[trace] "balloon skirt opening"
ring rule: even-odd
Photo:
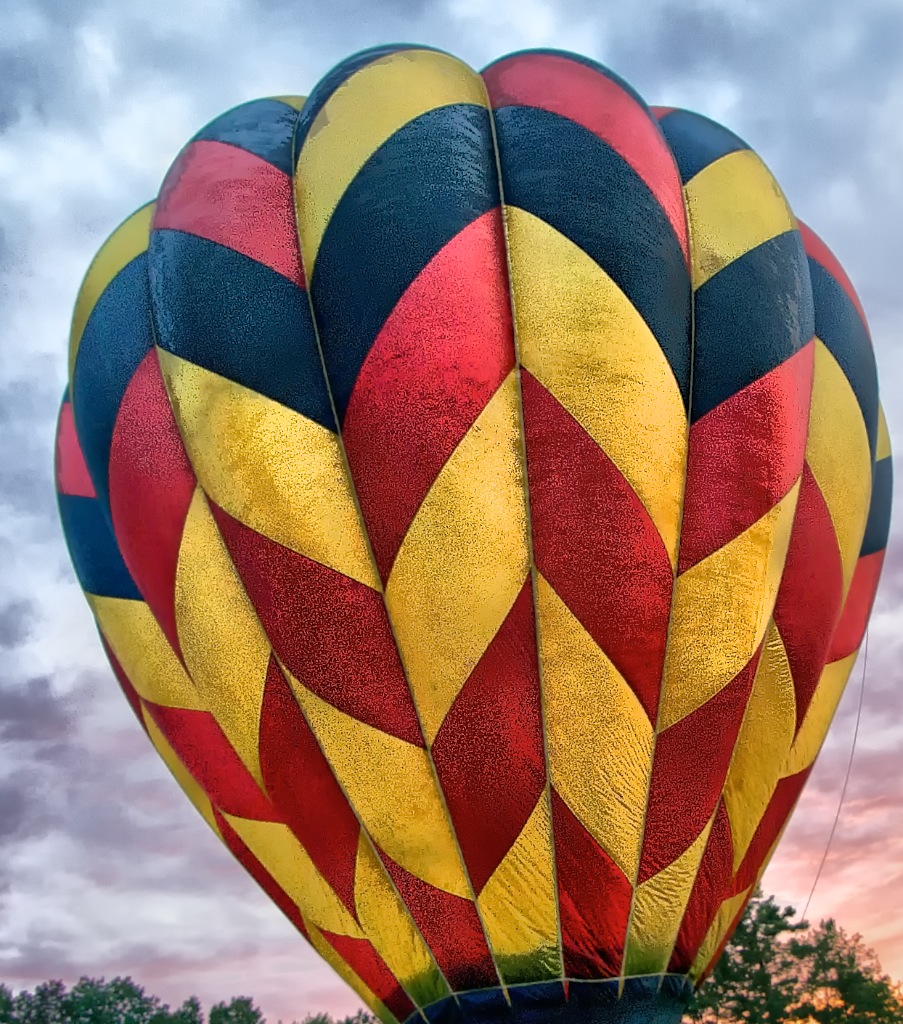
[[[683,976],[655,976],[627,978],[622,995],[618,995],[618,980],[590,981],[571,981],[566,989],[560,981],[509,986],[510,1006],[500,987],[457,994],[426,1007],[423,1012],[430,1024],[679,1024],[693,993],[692,984]],[[408,1018],[407,1024],[423,1021],[419,1013]]]

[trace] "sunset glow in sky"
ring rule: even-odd
[[[271,1020],[301,1018],[308,1012],[351,1013],[359,1003],[215,840],[154,753],[113,679],[68,559],[57,519],[52,478],[54,421],[65,381],[69,316],[82,275],[99,244],[128,213],[151,197],[183,142],[219,113],[252,97],[305,93],[338,60],[364,47],[405,39],[451,51],[478,69],[506,52],[537,45],[576,50],[612,67],[652,104],[686,106],[723,122],[752,145],[773,170],[799,218],[812,225],[836,253],[856,285],[869,318],[892,441],[903,452],[903,406],[895,397],[903,381],[903,296],[899,237],[903,222],[903,16],[901,0],[793,0],[781,7],[768,0],[286,0],[3,0],[0,18],[0,983],[29,988],[49,978],[128,975],[172,1004],[196,993],[204,1004],[251,994]],[[859,735],[845,803],[808,917],[832,917],[876,949],[887,972],[903,978],[903,559],[903,509],[896,512],[865,662],[860,658],[821,757],[763,887],[802,912],[836,814],[862,695]]]

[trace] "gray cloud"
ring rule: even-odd
[[[9,602],[0,611],[0,649],[11,649],[18,646],[29,636],[37,610],[33,601],[25,599],[17,599]]]
[[[12,8],[4,11],[4,42],[0,46],[0,133],[28,112],[44,117],[50,116],[53,109],[72,96],[71,86],[79,84],[73,59],[72,32],[85,20],[89,19],[99,5],[92,3],[70,4],[62,0],[13,0]],[[31,26],[24,43],[14,32],[14,28],[21,21]]]
[[[26,679],[22,684],[3,683],[0,687],[0,740],[7,742],[38,742],[57,741],[72,730],[73,723],[63,701],[53,693],[51,680],[46,675]]]
[[[0,843],[18,835],[22,830],[27,818],[28,801],[25,792],[25,786],[7,784],[0,784]]]
[[[29,526],[47,536],[49,523],[56,530],[57,513],[53,477],[52,437],[55,421],[55,413],[62,396],[54,385],[55,375],[49,379],[20,383],[0,384],[0,429],[9,445],[8,452],[0,464],[0,509],[27,515],[31,522]],[[61,343],[61,357],[65,359],[65,345]]]
[[[19,50],[6,50],[0,50],[0,78],[4,82],[0,92],[0,132],[14,123],[25,109],[40,109],[40,98],[43,92],[40,68],[29,53]]]

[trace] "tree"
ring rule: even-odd
[[[803,937],[789,944],[798,966],[798,1000],[789,1020],[826,1024],[903,1024],[903,1006],[899,990],[882,970],[876,953],[865,946],[860,935],[849,936],[830,918]]]
[[[264,1019],[260,1010],[253,1003],[249,997],[234,997],[229,1004],[222,1002],[217,1004],[211,1009],[209,1017],[209,1024],[264,1024]]]
[[[903,998],[900,990],[881,969],[877,956],[863,944],[860,935],[849,936],[831,919],[812,929],[806,922],[793,922],[794,908],[777,906],[772,897],[765,898],[757,891],[708,982],[700,988],[685,1020],[688,1024],[903,1024]]]
[[[204,1024],[204,1015],[197,997],[190,998],[173,1011],[157,997],[149,995],[130,978],[117,977],[110,981],[82,978],[68,991],[61,981],[49,981],[38,985],[33,992],[23,991],[14,995],[6,986],[0,985],[0,1024]],[[210,1012],[210,1024],[263,1024],[262,1016],[249,999],[238,998],[227,1004],[221,1003]]]
[[[200,1002],[194,995],[183,1003],[181,1007],[171,1013],[169,1020],[170,1024],[204,1024],[204,1017]]]
[[[360,1010],[355,1014],[337,1020],[327,1013],[323,1012],[312,1014],[307,1014],[299,1024],[379,1024],[378,1018],[367,1011]]]
[[[793,955],[785,941],[787,935],[805,928],[805,923],[793,923],[794,909],[789,907],[780,908],[770,896],[764,899],[758,890],[747,908],[731,940],[725,949],[711,977],[699,990],[690,1009],[689,1020],[701,1024],[752,1022],[759,1024],[776,1024],[784,1021],[787,1013],[796,1000],[796,985]]]

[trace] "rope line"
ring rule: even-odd
[[[832,844],[840,818],[850,778],[859,732],[863,707],[868,657],[869,632],[867,629],[865,637],[862,672],[859,699],[852,746],[850,752],[845,778],[835,816],[825,849],[804,908],[799,921],[804,922]]]

